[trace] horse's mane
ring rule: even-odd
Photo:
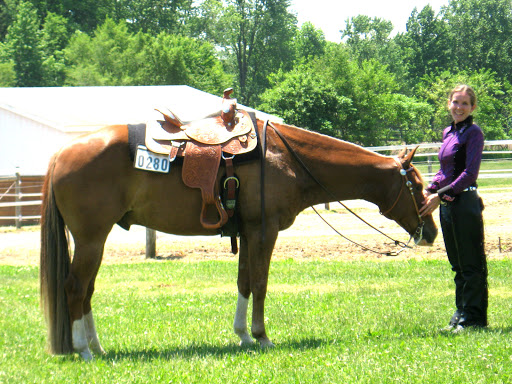
[[[339,151],[366,156],[377,157],[383,157],[387,158],[389,157],[367,149],[359,145],[317,132],[291,125],[284,124],[272,123],[278,129],[287,137],[296,142],[305,143],[320,148]]]

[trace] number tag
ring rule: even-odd
[[[168,173],[170,169],[170,163],[168,157],[165,155],[158,154],[151,152],[143,145],[138,145],[137,150],[134,162],[134,168],[153,172]]]

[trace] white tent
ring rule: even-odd
[[[30,88],[0,88],[0,175],[6,175],[18,172],[25,175],[44,175],[49,159],[64,143],[81,134],[112,124],[133,124],[146,122],[159,116],[154,108],[168,108],[184,121],[195,120],[218,110],[221,106],[222,97],[209,94],[184,85],[175,86],[136,86],[114,87],[52,87]],[[276,117],[257,112],[263,118],[276,119]]]

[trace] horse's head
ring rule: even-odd
[[[418,146],[409,153],[407,155],[405,150],[395,158],[397,174],[390,180],[398,186],[390,188],[392,202],[386,210],[381,212],[384,216],[395,221],[407,231],[413,238],[416,244],[421,245],[432,245],[437,235],[438,231],[431,214],[421,217],[419,211],[423,204],[424,197],[423,192],[423,181],[420,172],[411,163]]]

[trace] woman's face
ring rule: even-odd
[[[476,107],[476,105],[472,105],[470,97],[467,93],[463,92],[455,92],[452,96],[451,100],[449,102],[448,106],[453,119],[455,123],[463,122],[473,111]]]

